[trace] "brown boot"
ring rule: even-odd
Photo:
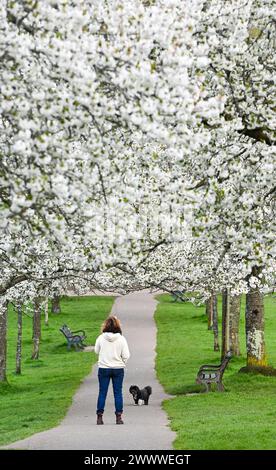
[[[123,420],[122,419],[122,413],[116,413],[116,424],[124,424]]]
[[[103,414],[101,413],[97,413],[97,425],[102,425],[104,424],[103,420],[102,416],[103,418]]]

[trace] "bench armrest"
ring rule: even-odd
[[[207,369],[218,369],[222,366],[220,365],[202,365],[199,370],[202,371],[200,370]]]
[[[85,335],[85,334],[84,330],[78,330],[76,331],[72,331],[72,334],[79,333],[83,333],[84,337]]]

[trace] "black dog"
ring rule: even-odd
[[[140,400],[144,401],[144,405],[148,405],[149,397],[152,393],[152,388],[149,386],[144,387],[143,389],[139,389],[139,387],[135,385],[131,385],[130,389],[129,387],[129,392],[132,394],[135,404],[138,405]]]

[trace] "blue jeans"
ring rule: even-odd
[[[104,411],[106,398],[110,381],[112,379],[113,390],[115,402],[115,413],[123,413],[123,400],[122,387],[124,375],[124,368],[99,368],[98,370],[99,390],[99,394],[97,404],[97,413],[103,413]]]

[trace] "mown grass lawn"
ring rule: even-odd
[[[178,434],[174,444],[175,449],[276,449],[276,377],[271,377],[239,373],[239,369],[245,365],[245,348],[244,313],[242,316],[240,328],[242,356],[231,361],[224,375],[225,393],[213,392],[208,394],[192,393],[199,391],[199,386],[195,384],[195,379],[199,366],[205,363],[215,364],[220,362],[220,353],[213,351],[213,331],[207,331],[207,323],[204,307],[196,307],[189,303],[173,303],[168,295],[162,295],[158,297],[159,303],[155,316],[158,328],[157,355],[156,367],[158,376],[166,391],[177,397],[164,401],[164,407],[170,417],[172,429]],[[265,301],[266,319],[266,340],[268,356],[270,364],[276,366],[276,298],[266,297]],[[244,312],[244,301],[241,310]]]
[[[32,342],[32,320],[24,315],[23,322],[23,342],[22,375],[17,377],[14,373],[17,328],[15,313],[10,309],[8,321],[8,386],[0,386],[0,445],[6,444],[26,437],[34,433],[54,427],[61,421],[72,401],[73,396],[81,381],[89,372],[96,359],[95,353],[67,351],[66,340],[58,330],[65,323],[73,330],[84,329],[87,335],[86,344],[94,344],[100,328],[101,324],[110,312],[113,301],[113,297],[104,297],[92,296],[90,297],[73,297],[62,299],[62,313],[57,315],[50,314],[48,327],[44,325],[44,318],[42,318],[42,336],[40,352],[40,359],[36,361],[31,360]]]

